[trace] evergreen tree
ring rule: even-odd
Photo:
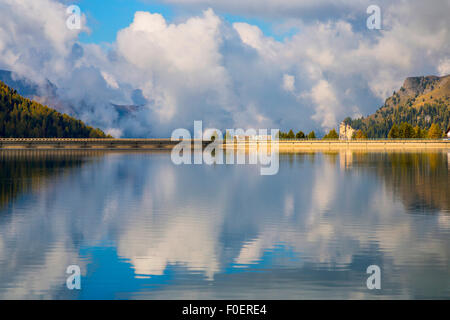
[[[305,135],[304,132],[300,131],[298,133],[297,131],[296,138],[297,139],[305,139]]]
[[[367,139],[367,135],[361,130],[360,129],[358,130],[353,134],[352,139],[360,140],[365,139]]]
[[[427,132],[426,130],[422,130],[417,124],[414,128],[414,138],[418,139],[422,139],[426,137],[427,136]]]
[[[406,122],[404,122],[400,125],[399,130],[399,138],[405,138],[403,139],[413,138],[414,136],[414,130],[412,126]]]
[[[428,138],[431,139],[437,139],[441,138],[443,134],[441,129],[440,128],[438,124],[433,123],[430,128],[428,132]]]
[[[339,135],[337,133],[335,129],[331,129],[329,133],[324,136],[323,139],[339,139]]]
[[[395,123],[391,128],[389,132],[388,137],[390,139],[395,139],[400,137],[399,129]]]
[[[292,129],[288,132],[287,137],[289,139],[294,139],[295,137],[295,135]]]

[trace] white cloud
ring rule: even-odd
[[[293,92],[295,89],[295,76],[287,74],[284,74],[283,77],[283,89],[289,92]]]
[[[137,12],[133,22],[129,27],[120,31],[117,37],[117,53],[124,57],[139,73],[140,77],[134,80],[134,84],[139,86],[148,100],[154,100],[153,110],[162,122],[176,121],[176,117],[186,116],[186,112],[195,112],[193,105],[191,110],[182,110],[184,95],[215,95],[217,100],[222,99],[221,95],[226,91],[227,81],[226,69],[221,65],[222,55],[219,49],[222,40],[219,29],[222,21],[210,10],[206,10],[202,16],[190,18],[186,22],[178,24],[167,24],[162,15],[145,12]],[[210,105],[211,109],[219,106]]]
[[[107,130],[106,128],[104,132],[108,135],[110,135],[114,137],[118,138],[122,137],[123,133],[123,131],[117,128],[108,128]]]
[[[30,1],[24,0],[3,0],[0,4],[0,9],[2,13],[2,18],[0,22],[0,62],[0,67],[13,69],[18,74],[29,77],[37,81],[50,76],[53,72],[60,73],[67,71],[66,58],[70,55],[73,42],[76,40],[81,30],[70,30],[65,27],[66,17],[65,6],[53,0]],[[40,66],[40,71],[35,68],[28,68],[31,66]]]
[[[114,77],[110,74],[104,71],[102,71],[101,74],[108,85],[110,87],[114,89],[118,89],[119,87],[118,83],[117,82]]]
[[[333,89],[329,83],[325,80],[321,80],[318,84],[314,86],[309,94],[312,100],[316,106],[316,113],[312,117],[313,120],[319,121],[324,128],[329,129],[337,126],[337,123],[335,115],[336,111],[338,111],[340,107],[339,102]]]
[[[441,60],[438,66],[438,72],[440,76],[442,76],[450,74],[450,58],[446,58],[446,59]]]
[[[280,43],[277,42],[270,38],[265,37],[260,29],[256,26],[251,25],[246,23],[234,23],[233,27],[238,33],[242,42],[247,45],[259,51],[266,59],[270,58],[275,59],[277,58],[277,53],[280,49]]]

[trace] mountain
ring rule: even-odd
[[[410,77],[405,80],[401,88],[385,101],[384,105],[377,110],[374,114],[357,119],[346,118],[341,125],[341,136],[348,135],[353,132],[359,130],[363,132],[370,138],[386,138],[394,124],[398,126],[405,122],[414,127],[416,126],[422,130],[428,130],[432,124],[437,124],[443,132],[450,126],[450,75],[440,77],[435,76]]]
[[[37,138],[57,138],[103,138],[107,137],[100,129],[96,129],[86,125],[81,121],[42,105],[32,100],[23,97],[15,90],[11,88],[0,80],[0,137]]]
[[[6,70],[0,70],[0,80],[11,88],[15,89],[18,93],[26,98],[36,101],[44,105],[47,105],[55,109],[60,112],[76,117],[78,116],[76,108],[68,102],[60,99],[57,92],[59,87],[47,80],[44,84],[38,84],[31,81],[16,76],[13,72]],[[134,90],[132,93],[133,105],[123,105],[111,103],[109,104],[115,109],[119,116],[116,124],[119,128],[121,122],[136,116],[137,112],[141,110],[147,101],[142,96],[141,90]]]
[[[31,83],[28,82],[23,79],[16,79],[11,71],[4,70],[0,70],[0,81],[1,81],[10,87],[15,89],[16,90],[22,95],[30,98],[35,95],[38,95],[39,90],[39,86],[37,84]]]

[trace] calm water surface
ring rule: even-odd
[[[174,166],[170,160],[170,153],[71,151],[0,151],[0,299],[226,299],[407,298],[450,298],[450,154],[446,150],[427,153],[374,153],[354,152],[281,154],[278,175],[261,177],[258,165],[209,165]],[[81,290],[68,290],[66,286],[66,267],[79,264],[82,272]],[[368,290],[366,268],[373,263],[381,267],[381,290]]]

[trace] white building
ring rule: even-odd
[[[350,125],[347,125],[343,122],[341,122],[339,129],[339,139],[342,140],[351,140],[355,131]]]

